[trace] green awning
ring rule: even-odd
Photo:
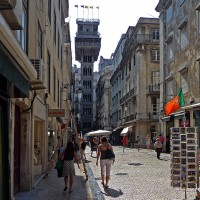
[[[12,57],[11,58],[7,55],[4,53],[2,49],[0,49],[0,74],[1,74],[17,88],[17,89],[21,92],[17,94],[20,96],[13,96],[16,97],[28,97],[29,95],[29,91],[30,87],[29,82],[22,74],[17,68],[18,67],[19,69],[18,63],[13,60],[14,61],[11,61]]]

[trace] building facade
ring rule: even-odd
[[[64,53],[65,31],[70,27],[64,27],[65,23],[65,19],[68,15],[68,1],[37,1],[19,0],[17,1],[0,1],[0,79],[1,83],[0,96],[0,190],[1,195],[0,199],[13,199],[16,193],[20,191],[30,190],[36,184],[38,177],[46,173],[48,162],[55,151],[55,148],[58,142],[57,136],[60,136],[62,132],[61,127],[61,118],[57,117],[49,117],[49,109],[67,109],[63,103],[63,96],[62,87],[67,75],[63,75],[63,68],[69,67],[70,60],[65,64],[62,58],[64,57],[68,60],[71,56]],[[70,55],[71,48],[67,48]],[[50,142],[51,138],[51,146],[49,146]]]
[[[113,73],[113,70],[112,59],[106,59],[101,56],[100,58],[99,65],[99,69],[100,77],[97,83],[96,88],[96,119],[97,129],[107,130],[111,130],[111,119],[110,106],[111,100],[110,102],[111,96],[111,88],[110,79]]]
[[[140,18],[135,27],[129,27],[126,34],[126,40],[124,44],[124,48],[122,54],[122,58],[118,68],[114,74],[116,81],[112,83],[113,91],[120,86],[121,88],[118,93],[118,98],[112,100],[112,108],[119,101],[121,108],[117,118],[120,120],[117,123],[122,125],[125,128],[129,127],[128,135],[129,142],[133,144],[137,135],[140,137],[142,144],[145,144],[145,138],[147,134],[151,134],[152,139],[155,133],[160,131],[158,110],[160,101],[159,98],[159,75],[160,71],[159,66],[159,20],[156,18]],[[112,76],[112,81],[115,79]]]
[[[94,93],[95,89],[93,84],[94,74],[94,62],[97,61],[101,45],[101,40],[100,35],[98,31],[98,28],[100,21],[99,19],[91,19],[79,18],[76,20],[77,26],[77,31],[75,39],[75,59],[80,62],[81,66],[81,85],[82,97],[80,109],[80,117],[81,119],[80,124],[81,128],[84,133],[94,129],[94,111],[93,113],[94,105]]]
[[[200,0],[194,1],[183,0],[175,1],[166,1],[160,0],[155,10],[160,13],[159,21],[160,23],[160,59],[161,57],[160,66],[160,80],[161,84],[160,97],[160,109],[162,112],[162,131],[165,136],[170,134],[170,127],[193,126],[199,126],[199,117],[200,109],[199,105],[200,91],[200,72],[199,68],[200,64],[200,42],[199,44],[200,36]],[[181,108],[168,116],[165,115],[165,105],[178,94],[181,87],[184,95],[185,105]]]

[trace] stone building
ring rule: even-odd
[[[120,63],[117,67],[111,79],[112,85],[112,122],[115,127],[124,127],[123,131],[126,131],[130,143],[134,143],[136,136],[139,136],[144,145],[146,134],[151,134],[151,138],[155,132],[160,131],[159,118],[159,90],[160,92],[159,83],[159,72],[160,74],[159,63],[160,58],[159,53],[159,19],[155,18],[140,18],[135,27],[129,27],[125,35],[125,42],[122,46],[123,49],[122,56]],[[120,104],[120,109],[115,105]]]
[[[189,126],[199,126],[200,122],[199,118],[200,116],[200,67],[200,4],[200,0],[190,1],[185,0],[173,1],[166,1],[160,0],[155,10],[160,13],[159,21],[160,21],[160,86],[161,86],[160,93],[160,109],[162,112],[162,131],[164,135],[170,134],[170,128],[174,127]],[[165,114],[165,105],[178,94],[181,87],[184,95],[185,104],[183,107],[167,116]]]
[[[126,40],[126,34],[122,34],[120,40],[119,40],[116,48],[112,56],[113,64],[113,69],[114,71],[110,81],[111,85],[111,107],[110,112],[111,116],[111,125],[113,133],[112,134],[113,142],[114,140],[116,144],[121,144],[121,141],[120,134],[123,128],[122,124],[121,123],[121,106],[119,100],[121,97],[121,89],[122,85],[121,82],[121,78],[120,63],[122,59],[122,53],[124,48],[124,44]],[[130,29],[133,27],[129,27]]]
[[[111,96],[111,88],[110,79],[113,73],[113,70],[112,59],[106,59],[101,56],[100,58],[99,65],[99,69],[100,77],[97,83],[96,88],[96,128],[99,129],[107,130],[111,130],[111,115],[110,110],[111,104],[110,106],[111,100],[110,102]]]
[[[66,34],[69,34],[69,26],[65,24],[65,20],[68,16],[68,0],[56,1],[47,0],[43,1],[29,0],[7,1],[0,1],[0,195],[0,199],[14,199],[15,194],[20,191],[30,190],[37,182],[39,177],[46,173],[48,162],[55,151],[57,151],[56,146],[58,142],[57,137],[62,135],[63,130],[61,129],[62,119],[58,114],[62,110],[62,116],[67,118],[64,111],[68,109],[66,104],[63,101],[64,85],[70,85],[70,76],[62,73],[72,73],[66,68],[71,66],[71,50],[70,43],[66,41]],[[57,118],[51,113],[52,117],[48,117],[51,109],[58,109]]]

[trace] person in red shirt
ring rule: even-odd
[[[127,146],[128,142],[127,137],[128,136],[124,135],[122,140],[123,150],[124,153],[124,150]]]

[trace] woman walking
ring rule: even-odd
[[[68,189],[68,176],[69,178],[69,192],[70,194],[73,190],[73,181],[75,173],[74,161],[74,157],[77,163],[79,169],[79,162],[76,151],[75,152],[75,147],[72,141],[72,138],[70,137],[63,155],[64,155],[63,172],[65,186],[66,187],[62,190],[65,191]]]
[[[102,181],[102,183],[103,187],[107,188],[109,187],[108,184],[110,178],[110,174],[111,164],[113,160],[112,159],[108,159],[107,154],[107,150],[109,149],[113,151],[112,145],[109,142],[108,144],[108,140],[106,136],[103,136],[101,139],[101,143],[98,147],[97,159],[96,164],[98,167],[98,161],[100,156],[101,177]],[[106,172],[106,181],[104,185],[105,174],[105,170]]]

